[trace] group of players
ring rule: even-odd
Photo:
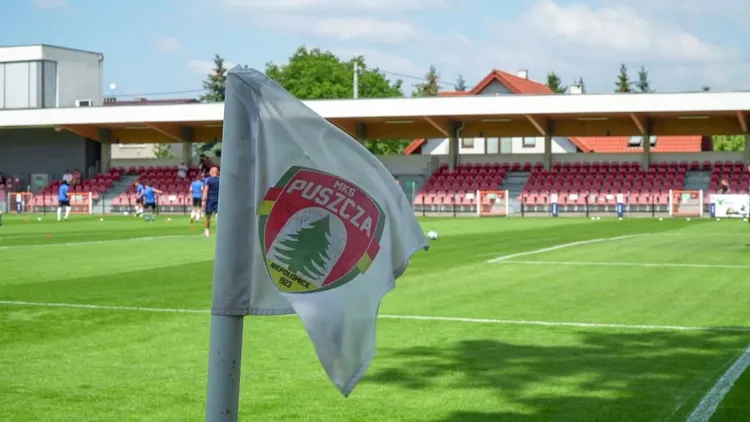
[[[205,213],[205,227],[204,236],[209,238],[212,215],[218,215],[219,188],[220,184],[218,167],[211,167],[206,178],[200,175],[190,184],[189,193],[192,199],[192,206],[190,218],[191,224],[200,220]],[[138,179],[135,183],[136,193],[135,218],[143,215],[144,221],[154,221],[157,211],[157,197],[164,193],[149,183],[142,184]],[[57,211],[57,218],[58,222],[63,220],[68,221],[71,210],[69,188],[68,183],[63,180],[58,190],[58,197],[59,203]],[[144,215],[147,211],[149,215]]]

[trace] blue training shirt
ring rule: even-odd
[[[144,190],[144,186],[140,183],[136,185],[136,192],[139,197],[143,195]]]
[[[201,181],[197,180],[192,182],[190,187],[191,189],[192,197],[198,199],[202,198],[202,192],[204,185],[205,184]]]
[[[156,202],[156,194],[154,190],[154,188],[149,186],[144,189],[143,193],[144,199],[145,197],[145,202],[150,204]]]
[[[58,190],[58,196],[60,201],[67,201],[69,198],[68,191],[69,193],[69,186],[65,184],[61,185]]]
[[[207,201],[218,202],[219,194],[219,177],[218,176],[214,177],[210,177],[206,178],[205,183],[208,189],[207,197]]]

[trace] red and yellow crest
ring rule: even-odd
[[[293,167],[286,171],[277,184],[267,191],[258,209],[260,243],[269,275],[281,292],[292,293],[308,293],[331,289],[343,285],[366,271],[380,250],[379,244],[385,224],[385,215],[379,205],[362,189],[348,181],[331,174],[304,167]]]

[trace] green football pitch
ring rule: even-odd
[[[427,252],[418,252],[381,307],[376,359],[349,399],[343,399],[326,377],[296,316],[246,318],[239,419],[250,421],[616,421],[705,420],[743,420],[750,412],[750,371],[743,371],[750,358],[750,242],[750,224],[737,220],[638,219],[453,219],[421,219],[424,230],[436,230],[440,236]],[[132,217],[73,217],[69,223],[58,223],[51,217],[4,215],[0,232],[0,421],[201,421],[204,415],[214,238],[206,239],[183,217],[147,223]]]

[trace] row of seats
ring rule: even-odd
[[[647,171],[642,171],[639,162],[584,162],[556,163],[547,171],[542,163],[461,163],[452,172],[445,163],[428,179],[423,189],[414,199],[415,204],[423,205],[444,204],[469,205],[477,204],[473,194],[478,190],[502,190],[506,175],[510,172],[526,172],[530,173],[519,199],[528,204],[545,204],[549,202],[549,193],[558,192],[558,204],[571,204],[598,203],[609,205],[615,203],[617,194],[624,194],[626,202],[637,204],[655,204],[663,205],[669,203],[669,191],[683,190],[688,171],[710,171],[712,175],[709,190],[705,196],[705,202],[709,201],[709,194],[718,191],[721,178],[728,178],[732,191],[739,192],[747,191],[750,175],[742,162],[724,161],[715,162],[705,161],[653,163]]]

